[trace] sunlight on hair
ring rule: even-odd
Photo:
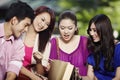
[[[116,39],[119,35],[118,32],[119,31],[114,30],[113,34]]]

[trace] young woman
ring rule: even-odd
[[[41,6],[35,10],[35,15],[36,15],[32,25],[29,27],[27,32],[26,33],[23,38],[25,47],[25,53],[26,53],[24,58],[23,65],[24,66],[21,70],[21,73],[27,76],[31,79],[34,80],[38,80],[38,77],[34,75],[34,74],[29,71],[30,69],[31,71],[30,65],[33,64],[40,64],[38,63],[42,64],[45,67],[47,67],[47,64],[46,64],[48,60],[49,56],[47,52],[48,50],[45,50],[45,48],[47,49],[47,45],[49,48],[50,44],[48,43],[51,36],[52,32],[54,28],[55,22],[55,16],[53,10],[52,10],[49,8],[45,6]],[[40,63],[39,59],[36,59],[37,55],[42,55],[43,57],[41,58],[43,58],[41,62],[42,63]],[[37,52],[35,51],[40,51],[37,53],[41,53],[39,54],[34,54],[33,56],[33,53]]]
[[[60,14],[58,21],[58,24],[60,33],[60,37],[56,37],[51,39],[51,47],[50,58],[53,59],[58,59],[64,61],[69,62],[79,69],[79,74],[83,76],[85,76],[87,74],[86,59],[87,61],[88,52],[86,44],[87,44],[87,37],[78,35],[77,20],[77,19],[74,13],[70,11],[64,11],[64,12]]]
[[[113,31],[110,19],[105,15],[103,14],[99,14],[101,15],[97,15],[90,20],[88,28],[88,33],[90,37],[88,47],[91,51],[92,53],[88,58],[88,76],[89,80],[120,80],[120,75],[119,77],[120,71],[120,43],[115,43],[115,40],[113,35]]]

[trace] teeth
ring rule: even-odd
[[[64,36],[66,39],[69,38],[69,35],[64,35]]]

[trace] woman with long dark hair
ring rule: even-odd
[[[35,13],[35,17],[33,21],[33,23],[28,29],[28,30],[23,37],[23,39],[25,47],[25,55],[24,59],[23,64],[24,67],[22,67],[21,72],[21,73],[25,75],[31,79],[34,80],[38,80],[39,78],[29,71],[31,71],[37,70],[37,64],[39,68],[39,64],[45,67],[44,69],[46,69],[48,64],[47,65],[49,56],[47,52],[48,50],[49,45],[50,47],[49,40],[50,39],[53,29],[54,29],[55,21],[55,15],[53,10],[48,7],[44,6],[41,6],[37,8],[34,13]]]
[[[113,30],[110,19],[109,18],[109,17],[103,14],[99,14],[101,15],[97,15],[90,20],[87,32],[88,32],[90,38],[89,39],[88,48],[91,52],[91,54],[88,58],[88,73],[87,75],[89,76],[89,80],[120,80],[120,75],[119,77],[120,71],[120,43],[116,43],[115,40],[114,36],[113,35]]]

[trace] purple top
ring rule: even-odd
[[[59,59],[64,61],[69,62],[75,66],[75,67],[79,68],[79,74],[82,76],[86,76],[87,74],[87,69],[86,65],[85,65],[87,60],[88,54],[87,45],[86,47],[87,42],[87,38],[83,36],[81,36],[80,39],[78,47],[72,52],[73,53],[67,54],[67,53],[63,51],[59,48]],[[51,47],[50,58],[53,59],[58,59],[56,42],[56,38],[52,38],[51,41]]]

